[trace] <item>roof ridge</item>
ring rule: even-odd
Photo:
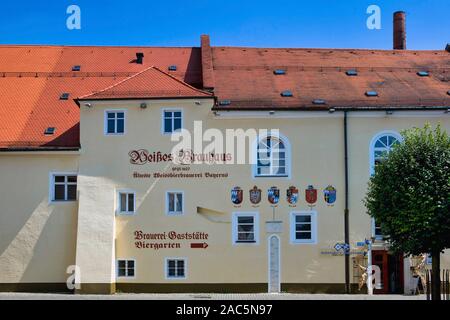
[[[177,81],[183,85],[189,88],[204,94],[212,95],[212,93],[207,91],[202,90],[194,87],[172,75],[163,71],[157,67],[154,66],[153,68],[163,74],[170,77],[171,78]]]

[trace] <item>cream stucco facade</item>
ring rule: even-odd
[[[262,111],[211,112],[215,100],[209,99],[188,99],[87,101],[90,105],[80,104],[80,131],[81,149],[77,152],[8,152],[0,153],[1,182],[0,187],[0,283],[5,289],[18,290],[34,287],[38,290],[65,289],[69,266],[76,265],[80,270],[79,292],[110,293],[117,291],[148,292],[198,291],[266,291],[269,281],[269,236],[279,236],[279,280],[282,291],[319,292],[345,292],[345,256],[328,254],[336,244],[344,242],[345,179],[344,130],[343,112],[278,111],[273,114]],[[196,164],[180,166],[169,161],[151,162],[139,165],[130,163],[130,151],[143,149],[169,154],[175,144],[168,135],[162,133],[162,114],[165,109],[182,110],[182,126],[193,133],[194,121],[202,121],[203,130],[214,127],[224,133],[228,129],[279,129],[287,149],[288,177],[254,177],[252,164]],[[348,112],[349,215],[350,245],[352,250],[361,251],[357,243],[373,237],[372,223],[362,202],[371,172],[370,147],[372,139],[383,131],[396,132],[415,126],[440,123],[450,133],[450,118],[442,111],[398,111],[388,116],[384,111],[358,112]],[[51,199],[51,174],[64,172],[77,174],[77,201],[55,202]],[[312,225],[314,239],[309,243],[292,242],[292,214],[312,212],[316,223]],[[234,217],[240,213],[255,214],[255,243],[234,243]],[[105,135],[105,114],[106,110],[123,110],[125,115],[125,131],[123,135]],[[181,192],[183,196],[183,213],[175,215],[167,214],[167,191]],[[122,190],[134,194],[135,210],[134,214],[118,214],[119,194]],[[173,278],[167,276],[167,259],[184,259],[184,277]],[[117,273],[117,260],[134,261],[134,276],[120,277]],[[305,200],[305,189],[312,184],[318,191],[317,203],[311,208]],[[323,189],[330,185],[337,190],[337,201],[331,205],[324,201]],[[299,200],[294,206],[286,201],[286,191],[291,185],[299,189]],[[280,202],[274,206],[267,200],[267,190],[274,186],[280,189]],[[231,190],[239,186],[243,191],[243,202],[235,206],[231,200]],[[151,176],[158,173],[202,174],[202,177],[176,178]],[[255,186],[261,190],[261,202],[255,205],[249,201],[249,191]],[[170,239],[174,235],[197,234],[199,239]],[[159,239],[139,239],[140,232],[155,236],[160,233]],[[358,279],[354,269],[350,264],[351,283],[355,285]],[[448,268],[450,264],[449,254],[443,254],[442,265]],[[274,220],[282,230],[272,230],[266,223]],[[254,148],[255,141],[248,141],[247,150]],[[201,247],[191,247],[192,243],[208,244]],[[167,248],[154,249],[155,244],[161,244]],[[145,102],[148,108],[139,107]]]

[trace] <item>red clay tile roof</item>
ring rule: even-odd
[[[80,144],[79,139],[79,108],[72,99],[103,89],[129,77],[153,65],[163,70],[168,70],[168,66],[177,64],[177,71],[168,73],[193,86],[202,88],[200,48],[166,48],[144,47],[79,47],[57,46],[0,46],[0,150],[16,149],[57,148],[78,148]],[[144,52],[143,65],[134,62],[137,52]],[[46,127],[56,127],[55,135],[43,135]],[[70,93],[69,100],[60,100],[60,95],[65,92]],[[73,65],[81,65],[81,72],[71,72]]]
[[[189,98],[195,98],[212,97],[212,94],[195,88],[163,71],[153,66],[148,68],[97,92],[79,97],[78,100],[92,100],[115,99],[151,98],[178,98],[182,97]]]
[[[328,109],[330,106],[356,108],[435,106],[450,106],[450,96],[446,93],[450,88],[450,53],[446,51],[420,51],[317,49],[286,49],[219,47],[212,47],[215,85],[214,92],[219,101],[230,100],[231,104],[226,106],[215,106],[216,110],[236,110],[279,109],[305,109],[309,110]],[[430,77],[418,77],[417,72],[423,70],[430,71]],[[356,69],[359,76],[347,76],[345,72],[350,69]],[[366,97],[366,91],[378,91],[379,97]],[[314,99],[324,99],[327,105],[312,105]],[[288,89],[293,93],[293,97],[282,97],[281,92]],[[286,69],[286,75],[274,75],[274,69]]]

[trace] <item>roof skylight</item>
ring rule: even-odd
[[[168,68],[169,71],[177,71],[177,66],[175,65],[170,65]]]
[[[231,100],[221,100],[220,102],[219,100],[219,105],[224,106],[230,105],[231,104]]]
[[[378,96],[378,92],[373,90],[369,91],[366,91],[365,95],[368,97],[376,97]]]
[[[357,76],[358,74],[357,70],[355,69],[349,69],[351,70],[347,70],[346,73],[347,76]]]
[[[293,93],[289,90],[284,90],[286,91],[282,91],[281,94],[282,97],[292,97],[293,95]]]
[[[315,105],[325,105],[326,103],[327,102],[323,99],[316,99],[311,102]]]
[[[81,70],[81,66],[79,65],[75,65],[72,67],[72,71],[80,71]]]
[[[70,95],[69,93],[62,93],[60,97],[60,100],[68,100],[68,99]]]
[[[284,75],[286,74],[286,70],[282,69],[277,69],[272,72],[276,75]]]
[[[421,71],[417,72],[417,75],[421,77],[425,77],[429,76],[429,72],[427,71]]]
[[[45,129],[44,134],[47,135],[53,135],[55,132],[55,127],[49,127]]]

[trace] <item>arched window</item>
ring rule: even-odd
[[[370,173],[372,176],[375,172],[375,169],[378,164],[383,161],[384,157],[391,152],[394,147],[402,141],[401,135],[396,132],[392,131],[386,131],[380,133],[373,138],[370,147]],[[383,233],[382,235],[381,225],[372,218],[372,233],[375,238],[379,240],[383,239]]]
[[[255,177],[285,177],[289,176],[288,146],[286,145],[286,141],[278,136],[272,136],[268,136],[263,138],[258,141],[256,153],[256,168]]]

